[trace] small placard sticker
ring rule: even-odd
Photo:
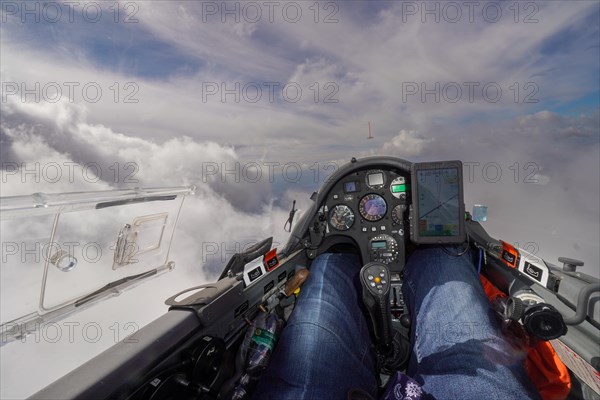
[[[548,268],[542,260],[536,257],[532,254],[522,249],[519,249],[519,253],[520,255],[518,268],[520,272],[522,272],[524,276],[533,281],[540,284],[546,288],[549,280],[550,272]]]
[[[279,266],[279,261],[277,255],[277,249],[275,248],[271,250],[264,256],[264,264],[267,271],[271,271]]]
[[[524,272],[531,277],[538,281],[541,281],[543,272],[542,269],[539,268],[533,265],[528,262],[525,262],[524,267]]]
[[[267,273],[267,272],[263,264],[263,258],[264,257],[260,256],[245,265],[243,275],[244,282],[247,287],[257,280],[262,276]]]
[[[506,250],[504,250],[502,254],[502,258],[509,264],[514,266],[516,257],[515,256],[515,255]]]
[[[260,267],[256,267],[256,268],[249,271],[248,274],[249,281],[252,282],[257,279],[262,275],[262,271]]]
[[[502,250],[501,257],[505,264],[512,268],[516,268],[518,264],[519,260],[519,251],[513,246],[508,243],[501,241],[502,246]]]

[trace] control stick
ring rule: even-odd
[[[362,296],[363,302],[372,320],[376,343],[383,353],[387,353],[392,350],[392,340],[391,311],[389,302],[390,280],[390,274],[386,265],[378,262],[372,262],[365,265],[360,272],[360,279],[362,287]]]

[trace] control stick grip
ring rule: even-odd
[[[360,272],[360,278],[362,289],[362,300],[370,316],[372,321],[376,344],[385,352],[390,351],[392,343],[391,308],[389,303],[390,279],[390,274],[386,265],[378,262],[372,262],[365,265]]]

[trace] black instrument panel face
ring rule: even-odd
[[[391,271],[402,271],[405,261],[405,243],[408,238],[408,206],[411,198],[410,189],[410,173],[404,174],[391,170],[370,169],[352,173],[339,180],[328,194],[324,205],[328,226],[327,236],[336,235],[342,235],[352,237],[359,246],[364,263],[372,261],[378,261],[387,264]]]

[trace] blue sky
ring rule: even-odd
[[[600,3],[595,1],[479,2],[472,15],[463,2],[396,2],[368,1],[316,2],[277,2],[271,22],[264,2],[128,1],[118,2],[119,18],[115,23],[115,2],[83,2],[73,9],[60,2],[2,2],[0,32],[2,96],[0,126],[3,196],[39,192],[102,190],[129,185],[108,175],[94,182],[77,177],[57,182],[27,179],[7,172],[6,165],[45,163],[96,163],[106,169],[134,162],[139,186],[198,185],[198,195],[186,203],[175,252],[180,268],[170,286],[161,287],[161,299],[193,282],[214,279],[216,263],[201,263],[198,242],[213,240],[220,243],[274,235],[278,242],[286,240],[283,225],[293,198],[306,209],[309,194],[318,187],[331,165],[339,166],[354,156],[393,155],[413,161],[459,159],[476,166],[475,180],[464,187],[467,210],[474,204],[488,204],[491,215],[486,227],[493,236],[515,243],[536,242],[540,256],[554,263],[559,255],[583,259],[589,272],[596,272],[600,259],[600,184],[598,174],[600,167]],[[223,170],[259,164],[263,177],[254,183],[247,176],[225,177]],[[502,179],[492,183],[483,170],[491,162],[502,169]],[[23,387],[2,385],[2,396],[23,397]],[[297,181],[283,174],[283,168],[302,167],[302,177]],[[147,321],[163,311],[162,303],[139,314]],[[23,24],[24,7],[39,7],[39,23],[28,13]],[[48,3],[59,6],[63,16],[42,13]],[[52,378],[43,371],[34,373],[39,382]],[[21,92],[38,86],[40,98]],[[241,9],[237,15],[225,14],[224,6]],[[206,174],[208,165],[220,168],[217,175]],[[276,165],[273,180],[268,179],[268,165]],[[2,367],[3,382],[15,379]],[[366,140],[369,120],[375,139]],[[538,183],[524,182],[532,171]],[[102,16],[93,22],[97,6],[102,9]],[[56,87],[62,92],[59,101],[53,101]],[[423,5],[440,13],[426,14]],[[257,8],[263,14],[253,22]],[[262,97],[254,102],[259,87]],[[298,8],[303,14],[294,22]],[[223,88],[234,92],[222,96]],[[124,23],[128,15],[136,21]],[[102,96],[93,97],[97,87]]]

